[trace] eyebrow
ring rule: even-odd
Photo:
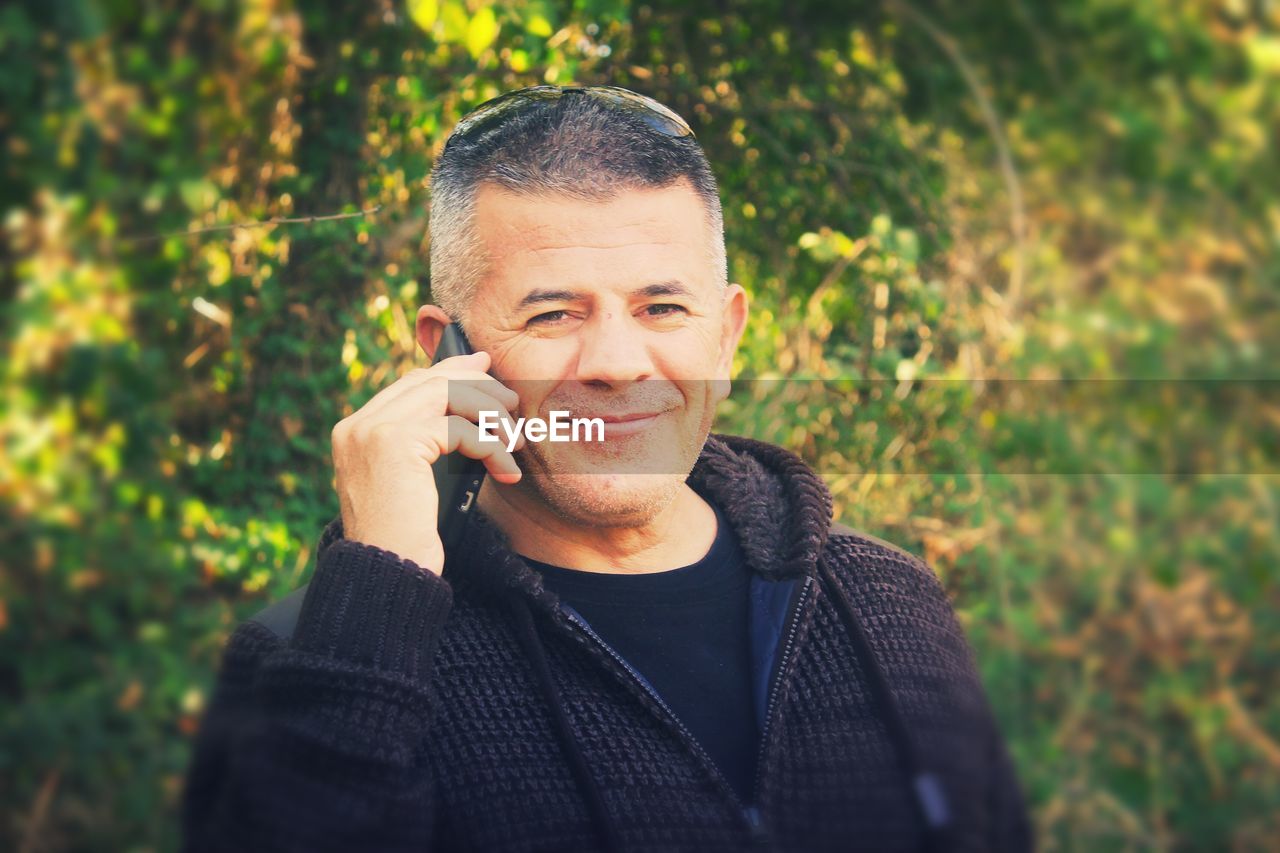
[[[584,292],[564,289],[534,289],[527,294],[516,304],[516,311],[537,305],[555,302],[571,302],[583,299],[588,295]],[[633,292],[633,295],[644,297],[673,296],[694,297],[693,292],[679,280],[670,280],[645,286]]]
[[[565,290],[535,289],[524,296],[516,306],[516,311],[532,306],[550,302],[571,302],[583,298],[584,294],[578,291]]]
[[[646,297],[669,296],[682,296],[688,298],[693,298],[694,294],[688,287],[678,280],[672,280],[648,285],[635,292],[635,294]]]

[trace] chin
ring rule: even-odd
[[[672,441],[672,435],[653,435],[624,442],[605,442],[591,446],[584,444],[536,447],[529,465],[522,463],[528,486],[556,514],[576,524],[598,528],[618,528],[648,524],[676,499],[702,449],[689,442]]]
[[[594,443],[530,444],[516,455],[525,476],[519,485],[559,515],[584,527],[633,527],[649,523],[679,495],[704,445],[710,425],[699,424],[691,430],[673,418],[659,427],[621,439]]]
[[[529,477],[527,487],[537,491],[539,499],[561,516],[583,526],[600,527],[632,527],[649,523],[677,497],[688,475],[669,474],[604,474],[559,474],[547,477],[535,475]]]

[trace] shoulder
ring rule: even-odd
[[[831,526],[823,556],[833,568],[844,573],[859,572],[890,577],[898,576],[911,579],[913,583],[924,583],[941,591],[941,586],[936,575],[923,559],[895,544],[835,521]]]
[[[948,595],[933,570],[924,560],[897,546],[857,531],[832,531],[823,555],[833,580],[838,584],[890,678],[898,684],[930,684],[935,707],[948,709],[960,719],[979,721],[987,714],[983,689],[972,650]]]
[[[864,532],[838,523],[832,525],[823,555],[850,601],[866,616],[913,624],[915,630],[927,627],[935,637],[955,647],[958,652],[967,647],[950,599],[933,569],[920,557],[897,545]]]
[[[856,529],[837,521],[832,521],[829,533],[829,538],[842,537],[848,537],[868,543],[895,554],[900,557],[923,565],[922,561],[917,557],[904,549],[888,541]]]

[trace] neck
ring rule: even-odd
[[[533,560],[589,572],[635,574],[664,571],[692,564],[708,554],[716,534],[715,510],[687,485],[683,485],[675,498],[653,517],[638,525],[610,527],[585,525],[563,517],[533,494],[486,480],[479,497],[479,506],[505,535],[512,550]]]

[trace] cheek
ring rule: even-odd
[[[549,400],[569,373],[574,357],[571,347],[563,340],[540,340],[524,338],[513,340],[493,351],[495,358],[493,374],[518,395],[519,401],[515,416],[520,417],[546,417]]]
[[[698,376],[676,381],[684,400],[684,417],[687,424],[691,426],[708,418],[714,418],[719,399],[716,394],[718,384],[713,380],[708,380]]]
[[[576,346],[569,336],[556,339],[517,338],[493,350],[494,362],[493,371],[499,378],[514,380],[559,380],[568,374],[576,357]]]
[[[720,341],[718,330],[710,329],[703,325],[699,325],[680,335],[678,339],[672,339],[668,345],[658,344],[657,351],[665,373],[669,377],[697,380],[711,380],[715,375],[715,370],[719,355]]]

